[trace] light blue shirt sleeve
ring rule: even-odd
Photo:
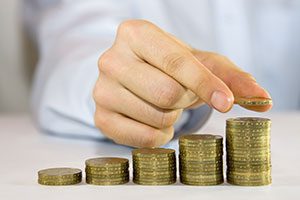
[[[98,76],[97,60],[101,53],[112,45],[117,26],[124,18],[128,18],[127,8],[126,4],[118,3],[114,1],[83,1],[77,0],[76,2],[68,1],[55,1],[51,3],[44,3],[50,1],[32,1],[31,8],[36,7],[35,13],[35,17],[31,16],[31,21],[27,24],[35,31],[31,34],[35,37],[39,52],[39,60],[33,85],[32,100],[31,105],[35,120],[38,126],[45,132],[58,135],[65,135],[94,137],[98,138],[103,136],[97,128],[95,128],[93,118],[95,107],[92,98],[92,92],[94,84]]]

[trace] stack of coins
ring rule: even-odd
[[[226,138],[227,160],[227,181],[231,184],[246,186],[252,186],[267,185],[271,183],[271,165],[270,142],[270,130],[271,120],[263,118],[246,117],[241,118],[234,118],[226,120]]]
[[[86,183],[96,185],[113,185],[124,184],[128,182],[129,180],[129,160],[124,158],[110,157],[103,157],[101,158],[95,158],[86,160],[86,166],[85,170],[86,174]]]
[[[179,142],[179,162],[180,180],[183,184],[192,185],[216,185],[220,184],[224,182],[223,173],[223,138],[217,135],[205,134],[197,135],[194,134],[190,135],[184,135],[180,137]]]
[[[71,185],[76,184],[81,182],[82,178],[82,172],[80,169],[72,168],[48,168],[50,169],[46,169],[38,171],[38,183],[44,185],[60,186],[63,185]]]
[[[140,149],[136,149],[132,151],[133,169],[133,182],[137,184],[146,185],[165,185],[172,184],[176,182],[176,158],[175,151],[171,149],[157,148],[144,148]]]

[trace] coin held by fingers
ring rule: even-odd
[[[263,112],[270,109],[272,107],[273,103],[272,99],[271,98],[263,97],[235,97],[234,100],[234,104],[237,104],[244,108],[260,112]]]

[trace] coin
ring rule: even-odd
[[[80,169],[74,168],[48,168],[50,169],[45,169],[38,171],[38,182],[39,184],[48,185],[70,185],[80,183],[82,178],[82,172]]]
[[[101,157],[99,158],[94,158],[86,160],[86,165],[90,167],[95,167],[99,168],[104,167],[119,167],[128,166],[129,160],[124,158],[110,157]]]
[[[234,103],[237,104],[241,105],[242,106],[259,106],[272,105],[272,103],[273,103],[271,98],[259,97],[235,97],[234,99]]]
[[[171,149],[159,148],[142,148],[138,149],[135,149],[132,151],[132,155],[135,156],[139,157],[137,158],[161,157],[161,158],[174,157],[175,153],[175,150]]]
[[[124,184],[128,182],[129,182],[129,178],[128,176],[123,178],[120,178],[116,179],[118,178],[111,179],[113,178],[107,179],[103,179],[101,178],[102,179],[96,178],[86,177],[86,182],[87,184],[98,185],[117,185]]]
[[[163,185],[167,185],[174,184],[176,181],[176,179],[170,179],[156,180],[142,179],[138,178],[137,180],[137,178],[133,178],[133,182],[136,184],[143,185],[156,185],[154,186]]]
[[[184,135],[179,138],[179,144],[183,143],[188,144],[212,144],[221,143],[223,140],[222,136],[210,134],[190,134],[188,135]]]

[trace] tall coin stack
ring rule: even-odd
[[[124,184],[128,182],[129,180],[129,160],[124,158],[110,157],[103,157],[101,158],[95,158],[86,160],[86,169],[85,167],[86,175],[86,183],[96,185],[113,185]]]
[[[255,186],[266,185],[271,184],[271,164],[270,141],[270,131],[271,121],[265,118],[243,117],[241,118],[231,118],[226,121],[226,138],[227,160],[227,179],[228,183],[236,185],[247,186]]]
[[[171,149],[157,148],[144,148],[140,149],[136,149],[132,151],[133,169],[133,182],[137,184],[146,185],[165,185],[172,184],[176,182],[176,158],[175,151]]]
[[[183,184],[192,185],[216,185],[220,184],[224,182],[223,173],[223,138],[217,135],[205,134],[197,135],[194,134],[190,135],[184,135],[180,137],[179,142],[179,162],[180,180]]]

